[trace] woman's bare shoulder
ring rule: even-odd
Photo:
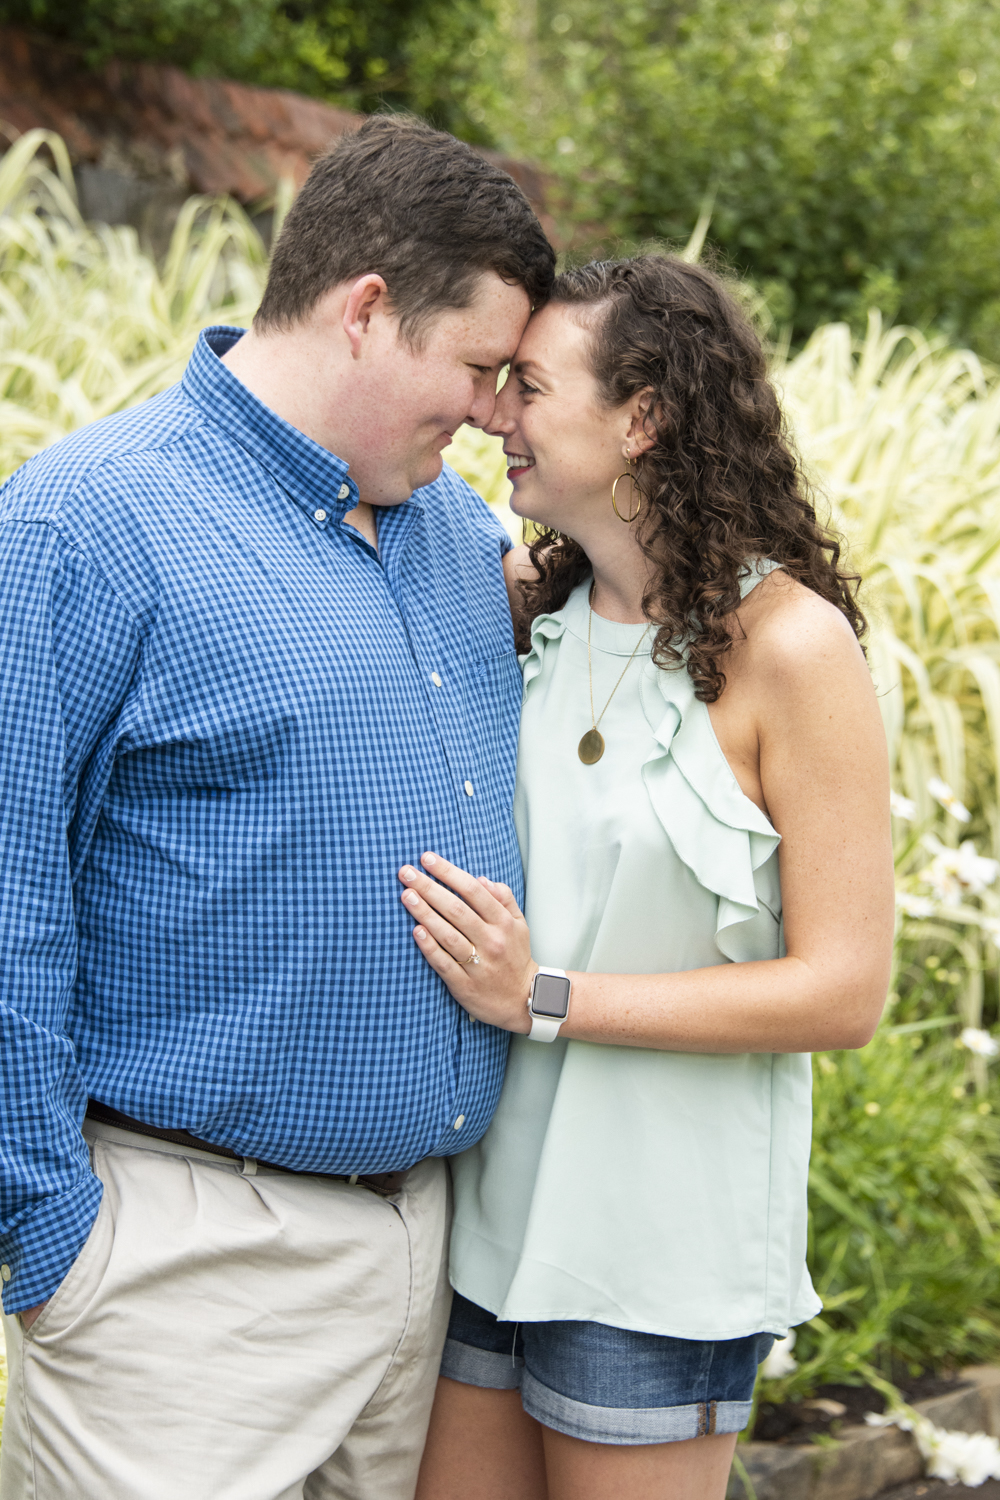
[[[863,654],[852,625],[839,608],[781,570],[775,570],[758,584],[740,608],[739,617],[745,635],[741,645],[747,667],[774,677],[796,679],[813,674],[819,669],[866,669]]]
[[[508,580],[508,587],[513,581],[526,580],[533,580],[539,576],[530,558],[530,550],[527,544],[516,545],[505,553],[502,561],[505,574]]]
[[[517,620],[522,611],[522,600],[518,584],[522,582],[534,581],[539,575],[531,561],[529,547],[523,544],[515,546],[504,554],[502,561],[507,591],[512,617]]]

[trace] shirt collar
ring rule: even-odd
[[[360,502],[357,487],[348,475],[348,464],[266,407],[222,362],[221,356],[236,343],[245,330],[236,327],[216,326],[201,331],[181,383],[188,398],[257,460],[296,503],[308,514],[312,523],[323,528],[339,521]]]

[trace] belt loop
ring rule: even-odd
[[[245,1157],[241,1159],[240,1175],[247,1177],[252,1177],[257,1175],[257,1163],[256,1159],[248,1158]]]
[[[351,1186],[357,1185],[359,1178],[360,1174],[356,1173],[349,1177],[348,1181]]]

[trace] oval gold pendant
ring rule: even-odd
[[[605,742],[603,737],[595,727],[585,733],[579,742],[578,753],[580,760],[584,763],[590,765],[600,760],[605,750]]]

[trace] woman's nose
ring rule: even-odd
[[[507,396],[509,380],[496,396],[495,408],[488,423],[484,424],[485,430],[489,435],[506,437],[515,430],[515,423]]]

